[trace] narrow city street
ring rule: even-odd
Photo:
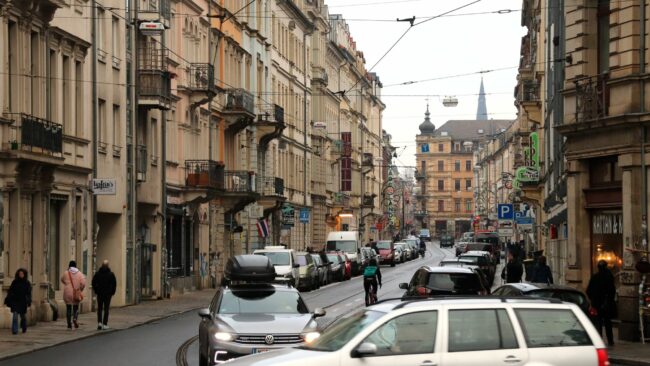
[[[81,358],[84,365],[128,365],[132,366],[147,365],[169,366],[174,365],[198,365],[198,356],[196,336],[200,318],[192,311],[165,320],[122,331],[108,333],[46,349],[3,361],[0,365],[17,366],[41,364],[45,363],[49,366],[66,366],[78,363]],[[322,306],[328,314],[318,322],[325,325],[346,313],[363,306],[364,294],[361,277],[357,277],[347,281],[331,284],[315,291],[303,293],[304,298],[311,309]],[[400,282],[408,282],[417,268],[423,265],[435,265],[445,258],[455,256],[452,248],[439,249],[438,242],[428,245],[428,250],[424,259],[418,259],[391,267],[382,265],[383,285],[379,292],[379,300],[403,295],[403,291],[397,287]]]

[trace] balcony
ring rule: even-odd
[[[170,0],[140,0],[138,10],[138,21],[161,22],[165,27],[169,29],[171,16],[170,5]]]
[[[226,218],[230,215],[238,212],[245,208],[247,205],[256,201],[260,198],[256,184],[256,175],[250,171],[225,171],[224,176],[224,187],[219,196],[221,203],[226,209]]]
[[[144,47],[139,49],[138,64],[138,101],[139,105],[148,108],[167,110],[171,108],[171,75],[167,69],[167,49],[158,49],[151,47]]]
[[[417,181],[421,181],[426,179],[426,177],[425,173],[421,172],[416,170],[414,175],[415,175],[416,182]]]
[[[256,177],[257,192],[260,194],[260,198],[256,202],[263,207],[266,214],[275,209],[279,209],[281,205],[286,199],[284,195],[284,179],[277,177]]]
[[[191,94],[191,98],[190,102],[193,106],[197,106],[206,103],[215,96],[217,92],[217,88],[214,77],[214,65],[207,63],[192,63],[186,70],[186,78],[185,83]]]
[[[211,160],[185,160],[185,183],[187,187],[208,189],[223,190],[225,185],[224,182],[224,165],[223,163]]]
[[[331,155],[334,156],[342,156],[344,149],[344,144],[342,140],[333,140],[331,145],[330,147]]]
[[[428,196],[424,193],[416,193],[415,196],[416,200],[421,201],[426,201],[427,197]]]
[[[607,75],[599,75],[592,77],[588,77],[574,80],[575,88],[575,119],[576,123],[583,123],[601,118],[606,116],[608,111],[609,97],[609,90],[607,84]]]
[[[362,208],[368,208],[372,209],[376,206],[374,206],[374,202],[376,195],[377,194],[373,194],[367,195],[369,194],[364,194],[362,197]]]
[[[332,202],[334,206],[344,207],[348,207],[350,203],[350,197],[349,195],[345,193],[336,192],[332,194]]]
[[[427,217],[428,215],[428,211],[424,210],[417,210],[415,211],[414,212],[414,217],[419,220],[421,220]]]
[[[254,95],[243,89],[236,88],[234,89],[228,89],[225,94],[225,101],[222,113],[228,125],[227,129],[235,134],[253,123],[255,116]]]
[[[2,150],[16,156],[17,158],[35,160],[43,163],[60,164],[63,158],[63,130],[62,125],[27,114],[15,114],[14,122],[6,124],[3,130],[6,142],[2,142]]]
[[[536,103],[540,102],[540,86],[538,82],[526,80],[522,83],[518,85],[516,90],[515,97],[518,103],[522,104],[527,103]]]
[[[147,145],[137,145],[136,150],[136,173],[138,182],[142,182],[146,181],[146,177],[148,164]]]
[[[255,124],[260,142],[260,151],[265,152],[269,143],[274,139],[279,138],[286,126],[284,122],[284,109],[278,105],[274,104],[263,109],[261,109],[262,113],[257,115],[257,120]]]

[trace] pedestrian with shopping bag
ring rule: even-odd
[[[77,329],[79,326],[78,319],[79,307],[84,298],[83,291],[86,285],[85,277],[77,267],[76,261],[72,260],[69,263],[69,267],[61,276],[60,280],[64,287],[63,298],[66,305],[66,316],[68,329],[72,329],[72,326]]]

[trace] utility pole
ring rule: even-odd
[[[92,178],[97,179],[97,166],[98,162],[97,158],[98,136],[98,106],[97,83],[97,9],[96,0],[92,0],[91,5],[92,18],[91,31],[92,54],[91,65],[92,95]],[[97,239],[98,230],[97,223],[97,196],[91,191],[92,197],[92,243],[91,264],[93,273],[96,273]],[[95,304],[93,300],[91,306],[94,310]]]

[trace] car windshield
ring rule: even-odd
[[[440,291],[451,292],[455,294],[475,294],[482,289],[478,276],[472,273],[430,273],[428,279],[426,287],[434,291]]]
[[[254,253],[258,255],[263,255],[267,257],[271,262],[274,266],[277,265],[290,265],[290,253],[288,252],[262,252],[258,253]]]
[[[469,250],[483,251],[485,251],[489,252],[492,247],[490,244],[478,243],[470,243],[466,245]]]
[[[261,313],[282,314],[304,314],[309,312],[306,306],[297,292],[268,290],[233,290],[224,292],[220,303],[219,314],[257,314]]]
[[[329,326],[325,332],[313,342],[300,347],[301,348],[319,351],[325,351],[330,352],[337,351],[345,345],[354,337],[386,313],[365,309],[340,318]]]
[[[417,246],[418,244],[417,240],[413,239],[409,239],[411,240],[405,240],[405,242],[406,242],[412,246]]]
[[[319,256],[312,256],[313,261],[316,265],[320,265],[321,264],[321,260]]]
[[[462,255],[460,258],[464,261],[470,262],[470,263],[478,265],[484,265],[486,261],[486,258],[482,256],[476,256],[466,255]]]
[[[377,244],[377,248],[380,249],[390,249],[391,243],[390,241],[378,241]]]
[[[330,261],[334,263],[334,264],[338,264],[339,263],[339,259],[338,255],[332,254],[328,254],[327,256],[329,260]]]
[[[348,253],[356,253],[357,251],[357,245],[356,241],[328,241],[327,244],[327,250],[338,251],[340,251]]]
[[[300,255],[296,257],[296,259],[297,263],[301,266],[307,266],[307,260],[306,256],[302,255]]]

